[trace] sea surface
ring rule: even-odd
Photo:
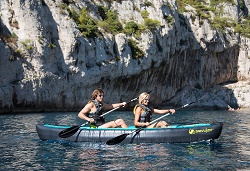
[[[40,113],[12,114],[0,115],[0,170],[7,171],[21,170],[30,171],[40,170],[53,171],[59,171],[64,170],[75,171],[92,170],[90,171],[115,170],[126,170],[130,171],[139,170],[148,171],[146,170],[194,171],[206,171],[219,170],[223,171],[236,170],[250,170],[250,111],[242,110],[230,112],[226,111],[194,110],[179,110],[173,115],[165,117],[164,120],[171,124],[196,123],[206,123],[221,122],[224,124],[222,134],[214,143],[204,142],[196,143],[174,144],[163,143],[153,144],[131,144],[110,146],[103,143],[66,142],[52,141],[41,141],[36,132],[35,125],[39,123],[46,123],[56,125],[80,125],[86,122],[77,117],[77,112],[55,113]],[[107,120],[115,119],[120,117],[124,119],[128,125],[133,125],[133,115],[131,111],[115,111],[105,116]],[[155,113],[154,119],[160,116]]]

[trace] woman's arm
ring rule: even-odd
[[[153,113],[160,114],[164,114],[170,112],[171,114],[175,113],[175,110],[173,109],[168,109],[170,110],[166,109],[161,109],[163,110],[157,109],[152,109]]]

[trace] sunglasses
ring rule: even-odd
[[[144,99],[145,101],[149,101],[151,99]]]
[[[100,97],[104,97],[106,95],[97,95]]]

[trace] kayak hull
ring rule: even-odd
[[[106,142],[111,139],[120,135],[124,134],[128,134],[124,141],[121,143],[180,143],[184,143],[197,142],[217,139],[221,135],[223,124],[221,123],[215,123],[211,124],[201,124],[179,125],[172,125],[168,127],[164,128],[146,128],[142,129],[139,133],[136,133],[136,128],[132,126],[128,128],[96,128],[82,127],[73,135],[67,138],[61,138],[57,135],[63,130],[71,126],[60,126],[44,124],[37,124],[36,128],[38,135],[41,140],[62,140],[74,142]]]

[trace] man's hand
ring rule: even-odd
[[[122,107],[124,107],[128,104],[126,102],[122,102]]]
[[[95,122],[95,119],[94,118],[90,118],[88,121],[88,122],[93,123]]]

